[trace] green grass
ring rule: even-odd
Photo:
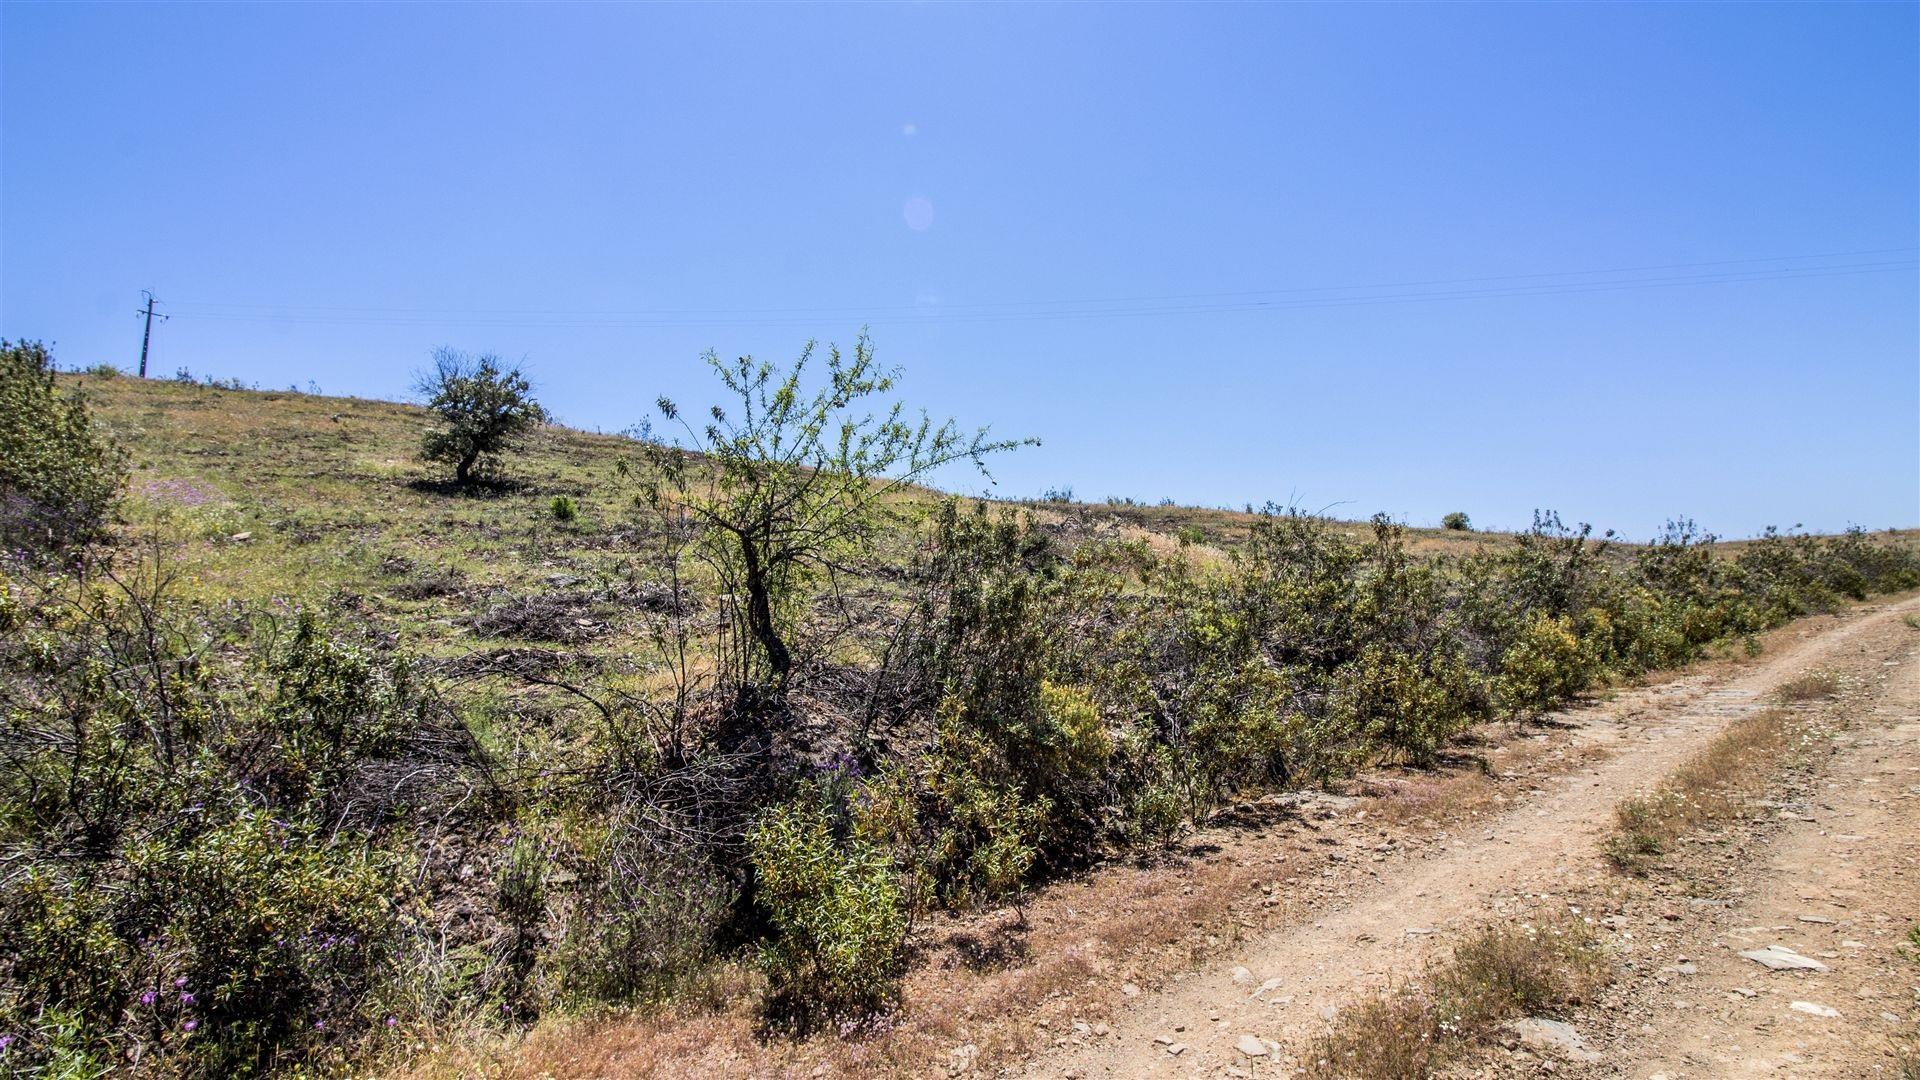
[[[464,617],[490,593],[540,591],[554,579],[599,580],[625,572],[615,534],[627,523],[623,505],[629,489],[613,480],[614,463],[631,455],[629,440],[554,427],[546,429],[510,465],[511,487],[467,496],[432,486],[439,477],[418,461],[416,450],[428,420],[419,408],[386,402],[285,393],[226,390],[168,381],[106,380],[83,379],[99,418],[132,453],[133,474],[124,516],[129,537],[165,541],[164,557],[187,596],[211,601],[277,598],[314,602],[348,594],[421,646],[444,646],[466,635],[452,620]],[[405,580],[415,574],[442,574],[465,581],[461,592],[403,600]],[[553,500],[564,497],[576,510],[571,520],[556,519]],[[599,647],[616,651],[623,643],[617,629]]]
[[[615,461],[635,458],[631,439],[549,426],[507,464],[512,488],[469,497],[423,486],[442,477],[419,461],[418,446],[430,419],[417,405],[279,391],[232,390],[165,380],[68,376],[86,387],[98,417],[132,452],[134,470],[127,510],[131,532],[187,541],[168,556],[204,598],[322,598],[344,590],[377,599],[393,584],[378,568],[396,555],[425,567],[458,570],[477,588],[535,588],[545,578],[616,573],[624,557],[616,535],[627,526],[631,487],[614,477]],[[1131,534],[1173,548],[1181,541],[1226,550],[1243,543],[1255,516],[1242,511],[1172,505],[1033,501],[1027,504],[1040,519],[1114,522]],[[1508,543],[1511,533],[1414,528],[1407,532],[1411,551],[1463,553]],[[403,627],[418,627],[462,610],[459,601],[449,600],[382,609]],[[571,521],[556,518],[553,501],[564,496],[576,509]],[[937,493],[916,491],[907,501],[929,503]],[[1354,521],[1347,530],[1362,535],[1368,526]]]
[[[615,476],[615,462],[637,458],[630,438],[548,426],[506,464],[509,487],[465,496],[433,486],[443,476],[419,461],[417,446],[430,421],[420,407],[391,402],[277,391],[234,390],[163,380],[74,376],[89,394],[98,419],[131,451],[133,471],[125,513],[129,537],[164,540],[164,557],[186,597],[221,603],[229,598],[317,603],[344,596],[427,654],[465,652],[479,644],[460,622],[502,595],[543,591],[568,578],[588,583],[620,580],[631,572],[631,551],[619,534],[630,527],[631,484]],[[1253,514],[1219,509],[1098,503],[1032,503],[1041,520],[1115,521],[1129,533],[1172,549],[1184,534],[1200,558],[1243,542]],[[1410,546],[1418,550],[1464,550],[1507,540],[1506,534],[1411,530]],[[614,656],[641,646],[637,626],[613,613],[607,632],[583,648]],[[454,592],[412,587],[421,576],[463,583]],[[937,492],[913,492],[905,501],[931,506]],[[574,514],[564,520],[553,510],[557,499],[566,499]]]

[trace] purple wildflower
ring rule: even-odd
[[[142,1005],[149,1006],[153,1005],[157,998],[157,991],[150,989],[141,994],[139,1000]]]
[[[182,1030],[189,1033],[195,1031],[199,1025],[199,1021],[190,1019],[186,1021],[182,1024]]]

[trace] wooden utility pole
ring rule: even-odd
[[[139,377],[143,378],[147,376],[148,359],[153,321],[155,317],[154,307],[157,301],[150,290],[142,290],[145,301],[145,325],[138,371]],[[163,314],[158,317],[164,321],[169,317]],[[135,314],[143,314],[139,310]]]

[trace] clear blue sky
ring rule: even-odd
[[[1730,536],[1766,526],[1920,525],[1920,25],[1914,5],[1089,6],[107,6],[6,4],[0,8],[0,334],[52,339],[64,364],[135,361],[139,289],[153,287],[176,317],[157,329],[154,365],[278,386],[314,380],[327,392],[398,398],[435,344],[527,357],[549,405],[570,424],[615,430],[644,418],[662,391],[687,404],[711,400],[700,351],[788,358],[808,336],[846,341],[869,322],[883,359],[904,366],[909,400],[1046,444],[1000,463],[1001,490],[1234,504],[1286,499],[1426,523],[1459,508],[1486,526],[1522,526],[1537,506],[1643,537],[1676,513]]]

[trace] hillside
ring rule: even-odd
[[[1620,745],[1619,767],[1543,818],[1591,832],[1694,754],[1720,753],[1700,775],[1762,775],[1801,732],[1784,711],[1721,752],[1728,712],[1668,713],[1659,689],[1589,739],[1572,708],[1702,659],[1732,667],[1877,595],[1920,587],[1920,554],[1906,533],[1606,545],[1549,517],[1528,534],[1481,534],[1166,506],[974,503],[887,482],[912,466],[801,468],[778,456],[863,414],[838,391],[751,399],[766,428],[688,458],[626,438],[542,427],[497,481],[459,488],[417,460],[429,414],[401,404],[92,375],[50,383],[44,351],[8,350],[8,388],[47,419],[0,428],[23,462],[108,435],[127,452],[126,495],[109,527],[67,537],[44,529],[61,489],[20,464],[4,475],[21,547],[0,564],[0,838],[10,855],[0,906],[0,1026],[27,1033],[15,1053],[33,1069],[192,1076],[400,1071],[608,1075],[920,1074],[938,1067],[1142,1070],[1177,1056],[1141,1016],[1101,1010],[1130,1041],[1114,1054],[1084,1053],[1083,994],[1116,981],[1198,1026],[1227,999],[1175,990],[1184,970],[1262,933],[1303,933],[1270,865],[1326,905],[1363,885],[1295,829],[1368,803],[1351,818],[1407,827],[1370,853],[1455,828]],[[1541,847],[1520,818],[1353,924],[1367,938],[1432,888],[1459,886],[1448,917],[1465,925],[1502,876],[1593,849],[1644,875],[1698,824],[1671,809],[1706,804],[1688,793],[1644,808],[1612,846]],[[1833,633],[1807,698],[1874,671]],[[1903,664],[1911,600],[1874,615],[1873,654]],[[1740,687],[1787,684],[1792,664],[1775,659]],[[91,403],[91,426],[68,411],[75,388]],[[1338,887],[1330,897],[1295,879],[1307,870]],[[1301,947],[1320,957],[1340,943],[1308,934]],[[1284,946],[1246,954],[1284,970]]]
[[[229,388],[170,380],[76,377],[106,428],[132,450],[134,472],[126,511],[132,533],[160,537],[189,594],[211,599],[279,597],[315,601],[350,593],[368,611],[432,652],[473,648],[472,633],[461,621],[491,602],[631,579],[631,556],[620,536],[633,528],[632,489],[614,478],[614,462],[635,459],[632,439],[547,426],[511,464],[511,486],[474,497],[451,496],[419,457],[419,440],[431,420],[419,406],[384,401]],[[1217,551],[1243,544],[1255,514],[1195,507],[1025,502],[1038,521],[1060,529],[1146,539],[1162,550],[1176,550],[1182,533]],[[1416,552],[1461,553],[1505,542],[1507,534],[1409,528],[1409,547]],[[635,627],[603,606],[580,614],[597,624],[578,637],[594,651],[614,653],[636,646]],[[557,523],[548,509],[554,496],[567,496],[580,508],[577,520]],[[923,489],[908,500],[930,507],[943,496]],[[1342,526],[1355,537],[1367,531],[1364,522]]]
[[[513,487],[474,498],[449,498],[418,458],[419,439],[430,420],[418,406],[386,401],[228,388],[168,380],[71,377],[90,397],[102,422],[133,451],[135,471],[128,510],[133,528],[167,535],[173,559],[211,596],[320,598],[340,589],[371,597],[433,590],[447,574],[460,583],[461,599],[573,577],[593,578],[618,572],[614,538],[630,520],[630,494],[612,481],[612,462],[634,456],[632,439],[554,426],[546,427],[512,466]],[[1045,523],[1100,529],[1173,547],[1184,534],[1204,547],[1227,551],[1244,543],[1256,514],[1224,509],[1167,505],[1015,501]],[[1456,555],[1499,546],[1512,534],[1408,527],[1407,544],[1413,552]],[[427,595],[386,610],[401,625],[456,613],[461,605]],[[561,494],[580,506],[578,521],[553,522],[548,503]],[[1902,544],[1920,541],[1920,529],[1888,533]],[[410,578],[418,570],[433,578],[424,590]],[[1342,526],[1351,536],[1365,533],[1364,521]],[[930,504],[942,496],[925,490],[915,498]],[[1732,538],[1722,547],[1737,552],[1747,541]]]

